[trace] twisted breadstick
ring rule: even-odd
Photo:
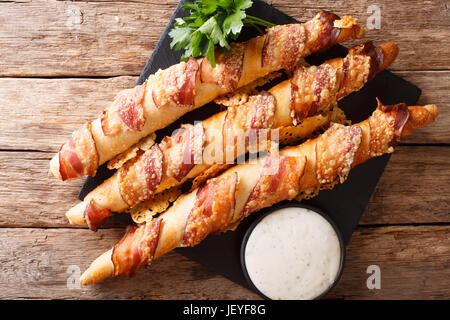
[[[345,181],[351,168],[373,157],[393,152],[393,148],[402,136],[408,135],[416,129],[432,123],[438,114],[438,108],[434,105],[408,107],[404,104],[385,107],[380,102],[377,110],[366,120],[354,126],[333,125],[322,135],[298,146],[285,148],[277,155],[270,155],[256,162],[238,165],[229,169],[219,176],[210,180],[202,187],[180,197],[166,212],[146,223],[129,227],[124,237],[113,248],[95,260],[82,276],[80,282],[85,285],[95,283],[109,276],[132,276],[142,267],[177,247],[196,245],[211,233],[224,231],[232,228],[244,218],[252,213],[281,201],[293,199],[299,194],[318,188]]]
[[[125,150],[149,134],[165,127],[186,113],[211,101],[220,95],[230,92],[270,73],[277,70],[294,68],[301,58],[345,40],[363,37],[363,28],[351,17],[340,18],[332,13],[320,12],[308,23],[271,27],[266,34],[243,43],[233,43],[231,52],[216,54],[216,67],[212,68],[207,59],[191,59],[187,62],[183,62],[151,75],[145,83],[119,93],[110,107],[104,110],[101,118],[88,123],[73,133],[72,138],[62,146],[59,152],[50,162],[50,174],[62,180],[69,180],[87,175],[94,176],[99,166]]]
[[[369,80],[392,63],[398,54],[398,48],[395,43],[385,43],[377,47],[369,42],[363,45],[351,48],[347,57],[330,60],[319,66],[305,67],[301,66],[295,70],[292,78],[281,83],[270,90],[249,98],[243,105],[231,107],[194,126],[188,125],[170,137],[166,137],[159,145],[155,145],[139,157],[123,166],[109,179],[93,191],[80,203],[68,211],[66,215],[72,224],[88,224],[94,231],[112,211],[120,212],[139,203],[168,188],[179,185],[205,171],[214,164],[228,162],[247,152],[251,143],[245,143],[245,132],[251,132],[261,140],[272,139],[268,135],[268,130],[282,128],[302,121],[304,139],[316,130],[329,124],[332,113],[311,116],[329,107],[345,96],[359,89]]]

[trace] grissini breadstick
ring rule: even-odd
[[[148,222],[129,227],[125,235],[112,249],[96,259],[81,277],[80,282],[85,285],[92,284],[112,275],[117,276],[132,276],[142,267],[177,247],[195,245],[202,241],[208,234],[232,229],[244,218],[252,213],[281,201],[292,199],[299,194],[309,193],[311,189],[323,188],[345,181],[352,167],[374,157],[393,152],[393,148],[402,136],[411,134],[414,130],[432,123],[438,115],[438,108],[434,105],[408,107],[404,104],[384,106],[380,103],[370,118],[356,125],[348,126],[334,124],[322,135],[298,146],[283,148],[279,154],[267,156],[254,163],[241,164],[231,168],[219,176],[210,180],[202,187],[180,197],[166,212]]]
[[[363,28],[351,17],[340,18],[332,13],[320,12],[311,20],[303,24],[292,24],[270,28],[266,34],[243,43],[233,43],[231,53],[216,52],[216,67],[213,69],[206,58],[194,59],[171,66],[150,76],[145,83],[119,93],[110,107],[104,110],[101,117],[84,125],[73,133],[72,138],[62,146],[59,152],[50,162],[50,174],[61,180],[69,180],[87,175],[94,176],[99,166],[130,147],[149,134],[165,127],[186,113],[211,101],[220,95],[230,92],[270,73],[282,69],[291,69],[304,57],[312,53],[326,49],[335,44],[353,38],[360,38],[363,34]]]
[[[370,42],[350,49],[347,57],[330,60],[319,66],[304,67],[300,65],[294,72],[292,78],[281,83],[266,92],[250,97],[243,105],[232,107],[197,124],[185,126],[173,136],[165,138],[159,145],[155,145],[139,157],[120,168],[115,174],[87,196],[84,201],[68,211],[66,215],[72,224],[87,224],[95,231],[103,220],[114,211],[120,212],[139,203],[168,188],[179,185],[203,172],[214,164],[226,162],[246,153],[251,143],[245,143],[245,133],[255,129],[253,140],[268,140],[268,130],[282,128],[302,121],[301,125],[305,128],[303,138],[329,123],[331,113],[311,116],[329,107],[345,96],[359,89],[368,81],[393,62],[398,53],[398,48],[395,43],[385,43],[377,47]],[[266,137],[261,137],[264,132]]]

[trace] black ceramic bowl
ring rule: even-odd
[[[298,203],[299,202],[286,202],[263,210],[260,217],[252,223],[246,232],[241,243],[240,256],[241,267],[245,278],[249,286],[262,297],[265,299],[270,300],[270,298],[263,294],[253,283],[248,273],[245,262],[245,253],[247,242],[253,230],[265,217],[278,210],[289,207],[293,207],[306,208],[319,214],[327,220],[333,228],[338,238],[340,245],[340,254],[341,252],[339,268],[335,279],[331,285],[323,292],[318,296],[313,299],[316,300],[323,298],[339,281],[342,274],[345,261],[345,244],[341,233],[335,222],[326,214],[322,210],[310,205]]]

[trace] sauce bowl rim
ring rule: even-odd
[[[341,231],[333,219],[321,209],[315,206],[309,204],[305,204],[289,201],[287,202],[282,202],[275,206],[262,209],[260,213],[261,215],[254,221],[251,224],[246,231],[241,242],[240,251],[240,257],[241,267],[246,281],[250,288],[266,300],[272,300],[259,290],[253,282],[250,277],[247,270],[245,260],[245,252],[248,239],[255,228],[264,218],[278,210],[291,207],[295,207],[308,209],[320,215],[331,225],[337,236],[340,246],[340,256],[339,269],[333,282],[319,295],[311,300],[320,300],[330,292],[336,285],[339,281],[342,275],[344,267],[346,255],[346,248]]]

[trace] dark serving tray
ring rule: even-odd
[[[389,160],[389,154],[378,158],[372,159],[352,170],[346,182],[337,186],[332,190],[321,191],[317,197],[305,202],[324,210],[335,222],[340,229],[346,244],[347,244]],[[245,287],[249,287],[241,270],[240,257],[240,246],[245,232],[249,226],[259,215],[255,213],[242,222],[236,230],[218,235],[211,235],[196,247],[175,249],[180,253],[200,263],[210,269]],[[388,71],[384,71],[362,89],[341,100],[339,105],[345,112],[348,118],[354,123],[364,120],[375,110],[377,97],[385,104],[393,104],[404,102],[410,105],[414,105],[420,96],[421,92],[419,88]],[[167,35],[177,17],[184,17],[189,13],[180,7],[187,0],[181,0],[163,34],[140,76],[137,84],[143,83],[150,74],[179,62],[181,53],[170,50],[171,38]],[[256,16],[277,24],[285,24],[298,22],[293,18],[260,0],[254,0],[254,4],[247,12],[252,15]],[[181,124],[204,119],[217,112],[219,108],[213,102],[184,116],[167,128],[156,132],[159,139],[164,135],[169,134]],[[103,165],[99,170],[96,176],[87,178],[79,194],[80,201],[88,193],[113,173]],[[322,54],[310,56],[306,60],[312,64],[318,64],[327,59],[346,56],[347,50],[344,46],[337,45]],[[244,29],[239,40],[246,40],[257,35],[254,30]],[[368,40],[364,38],[361,43]]]

